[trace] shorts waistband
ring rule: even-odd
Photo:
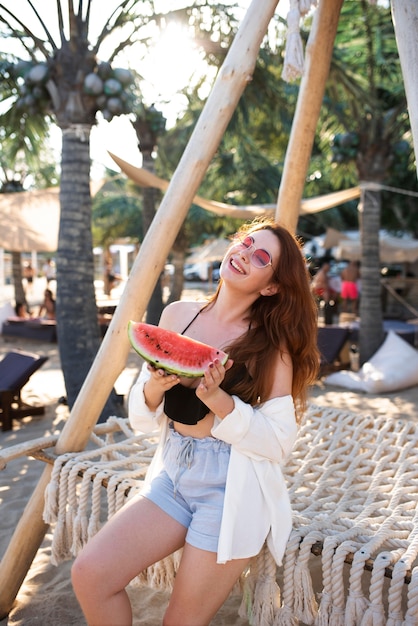
[[[172,421],[169,424],[169,438],[178,445],[183,445],[184,440],[190,440],[194,442],[194,447],[203,448],[214,448],[218,450],[223,450],[221,449],[230,450],[230,444],[211,436],[199,438],[200,437],[185,436],[179,433],[175,430]]]

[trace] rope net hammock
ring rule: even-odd
[[[294,450],[285,469],[294,515],[293,530],[287,545],[283,567],[278,568],[266,547],[255,557],[234,590],[242,595],[240,614],[254,626],[292,626],[300,623],[321,626],[406,626],[418,623],[418,515],[418,426],[412,422],[355,413],[311,405],[304,418]],[[135,435],[124,418],[109,418],[109,423],[114,425],[113,431],[102,436],[93,435],[91,445],[83,452],[64,454],[55,458],[51,480],[46,491],[44,521],[54,525],[51,556],[53,564],[74,557],[105,521],[139,490],[157,444],[155,434]],[[139,574],[132,583],[171,590],[181,551]],[[43,450],[33,455],[53,463],[53,457]],[[319,563],[323,573],[318,577]]]

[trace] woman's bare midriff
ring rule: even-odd
[[[195,425],[188,425],[173,421],[173,424],[175,431],[182,435],[186,437],[203,438],[212,436],[211,431],[214,421],[214,415],[211,411],[206,416]]]

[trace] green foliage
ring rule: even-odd
[[[0,115],[0,182],[5,189],[10,188],[10,184],[17,181],[22,188],[30,186],[41,188],[58,185],[58,180],[55,159],[47,147],[49,138],[49,122],[47,118],[36,116],[22,116],[17,107],[12,106]],[[9,81],[7,68],[10,64],[4,56],[0,61],[1,70],[3,78],[2,87],[2,99],[11,102],[14,98],[14,90],[13,81]]]
[[[166,120],[162,112],[157,109],[154,105],[147,107],[141,102],[138,102],[133,110],[136,120],[147,126],[150,131],[157,137],[165,133],[166,127]]]
[[[107,247],[114,241],[121,238],[129,238],[135,242],[142,241],[143,237],[142,220],[142,199],[133,185],[123,177],[108,174],[110,178],[95,196],[92,203],[92,226],[93,242],[95,246]]]
[[[361,140],[367,127],[367,141],[374,141],[381,129],[379,121],[382,116],[393,108],[405,108],[405,99],[400,65],[389,7],[373,6],[362,0],[346,0],[342,8],[324,103],[323,115],[321,119],[323,131],[336,135],[356,132]]]
[[[340,189],[356,185],[359,180],[371,180],[395,187],[417,189],[416,170],[413,158],[412,143],[401,69],[389,6],[372,5],[364,0],[346,0],[342,8],[327,87],[318,127],[316,146],[321,156],[314,165],[321,173],[321,178],[332,189]],[[404,228],[411,220],[407,218],[411,203],[406,197],[383,194],[382,225],[388,229],[396,223]],[[330,219],[329,225],[337,227],[333,219],[337,213],[342,218],[347,208],[342,208],[326,212],[326,217]]]
[[[210,199],[234,205],[246,205],[275,203],[298,92],[297,87],[283,82],[280,77],[282,60],[280,53],[272,50],[266,42],[260,52],[252,80],[241,98],[199,190],[199,194]],[[176,167],[191,135],[204,104],[199,96],[200,85],[186,91],[189,105],[183,116],[171,130],[160,140],[156,168],[162,177],[169,178]],[[210,234],[220,236],[233,233],[244,220],[218,217],[194,206],[190,211],[185,226],[186,232],[190,232],[190,244],[199,243]]]

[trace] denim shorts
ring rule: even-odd
[[[163,453],[164,467],[141,494],[156,504],[170,516],[187,528],[186,542],[195,547],[212,552],[217,552],[223,508],[226,479],[230,455],[230,445],[213,437],[200,438],[184,437],[175,431],[170,423],[169,434]]]

